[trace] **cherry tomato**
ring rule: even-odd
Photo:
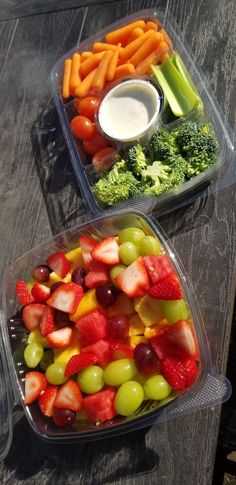
[[[83,115],[90,119],[93,123],[94,122],[95,116],[98,112],[101,101],[101,99],[95,96],[88,96],[86,97],[81,99],[76,102],[76,108],[77,108],[80,115]]]
[[[95,131],[95,126],[91,121],[91,120],[84,116],[78,115],[72,119],[71,124],[71,130],[75,137],[83,140],[87,140],[91,138],[94,135]]]
[[[98,133],[88,140],[84,140],[83,143],[83,148],[85,152],[91,155],[93,155],[100,150],[108,146],[108,140],[100,134]]]
[[[94,154],[92,160],[93,167],[96,172],[98,172],[102,170],[104,170],[110,167],[112,163],[114,157],[117,152],[117,150],[113,147],[105,147]]]

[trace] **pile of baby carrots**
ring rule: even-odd
[[[95,89],[102,90],[107,87],[110,83],[125,76],[133,75],[148,75],[151,71],[150,64],[161,64],[167,57],[172,49],[172,42],[165,30],[158,21],[145,21],[141,19],[125,25],[114,31],[107,33],[104,42],[95,42],[92,47],[92,50],[73,54],[72,59],[66,59],[64,65],[64,70],[62,92],[63,98],[67,99],[71,96],[82,97],[86,96],[90,90]]]

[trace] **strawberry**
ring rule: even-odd
[[[91,344],[81,349],[81,353],[91,353],[95,354],[98,360],[99,365],[104,366],[106,366],[111,360],[111,351],[110,344],[108,341],[104,340],[100,340],[92,344]]]
[[[143,259],[144,264],[149,276],[152,285],[154,285],[158,282],[165,278],[168,275],[175,272],[174,266],[173,265],[170,259],[166,254],[164,254],[157,256],[153,255],[149,256],[144,256]]]
[[[87,236],[81,236],[79,239],[80,246],[82,250],[82,254],[85,267],[87,269],[89,268],[92,261],[91,251],[98,245],[98,242]]]
[[[166,331],[165,335],[168,341],[172,343],[192,357],[197,357],[197,346],[195,337],[193,331],[192,327],[189,321],[179,320]]]
[[[30,404],[38,398],[42,391],[46,388],[47,384],[47,381],[44,374],[40,372],[34,371],[30,371],[32,372],[27,372],[25,376],[25,395],[24,402],[26,405]]]
[[[109,276],[108,267],[102,263],[99,262],[95,260],[93,260],[91,264],[90,269],[85,277],[85,285],[89,288],[94,288],[103,283],[105,283],[109,281]]]
[[[143,258],[139,257],[130,265],[115,278],[115,281],[117,285],[128,297],[133,298],[143,296],[149,287],[149,283],[148,276],[147,272],[143,263]]]
[[[44,416],[50,417],[52,416],[53,408],[55,399],[57,395],[58,390],[58,386],[51,385],[47,385],[46,389],[42,392],[38,398],[38,404],[41,411]]]
[[[82,286],[72,282],[70,283],[65,283],[57,288],[50,297],[47,301],[47,304],[52,307],[67,313],[73,313],[75,312],[82,297],[84,292]]]
[[[182,291],[179,280],[176,274],[170,274],[165,277],[165,278],[158,282],[152,287],[150,289],[148,293],[150,297],[157,299],[164,300],[177,300],[182,298],[183,296]]]
[[[64,375],[65,374],[66,377],[70,377],[72,375],[77,373],[84,368],[85,368],[91,365],[94,365],[98,360],[97,356],[93,353],[85,353],[81,354],[77,354],[72,356],[67,363]]]
[[[175,343],[170,341],[167,337],[167,332],[170,330],[168,330],[163,333],[156,336],[150,339],[150,343],[153,348],[155,351],[159,359],[162,360],[168,357],[173,357],[178,359],[182,359],[189,358],[189,354],[188,356],[183,349],[178,347]]]
[[[45,308],[40,319],[39,326],[39,328],[41,335],[45,337],[46,336],[52,332],[53,332],[54,328],[54,313],[53,309],[45,305]]]
[[[59,251],[55,253],[54,253],[47,258],[46,263],[59,277],[63,279],[69,272],[70,270],[70,265],[63,251]]]
[[[81,333],[86,339],[89,343],[93,343],[99,340],[106,338],[108,333],[108,323],[106,317],[98,310],[88,313],[76,321],[76,326]]]
[[[185,390],[187,387],[187,373],[183,363],[179,360],[173,357],[168,357],[161,361],[161,372],[171,387],[176,390]]]
[[[57,394],[56,398],[54,402],[54,406],[58,408],[68,409],[74,411],[79,411],[82,407],[82,395],[80,389],[78,385],[75,381],[69,379],[66,383],[61,386]]]
[[[198,366],[195,360],[193,359],[189,359],[184,362],[184,364],[186,372],[186,377],[187,387],[191,387],[193,385],[197,378],[199,370]]]
[[[40,320],[47,307],[46,305],[35,303],[31,303],[24,307],[22,311],[22,319],[25,326],[29,331],[33,330],[39,326]]]
[[[118,264],[120,260],[119,255],[119,246],[116,238],[114,237],[110,237],[103,239],[96,247],[92,252],[92,256],[95,260],[108,265],[113,265]]]
[[[24,281],[25,280],[18,280],[16,283],[16,292],[20,305],[23,306],[27,305],[33,302],[34,300],[34,299],[29,289]]]
[[[50,288],[47,287],[47,286],[40,284],[36,282],[32,288],[31,293],[36,303],[45,303],[48,298],[49,298],[50,294]]]
[[[51,348],[61,349],[67,347],[70,343],[72,339],[73,335],[73,330],[69,327],[65,327],[63,328],[55,331],[47,335],[47,340]]]

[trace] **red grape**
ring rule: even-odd
[[[82,286],[85,291],[87,290],[87,288],[85,284],[85,280],[86,272],[83,268],[76,268],[72,273],[72,282],[73,282]]]
[[[153,374],[158,372],[160,368],[159,360],[155,352],[152,347],[148,344],[144,343],[140,343],[135,347],[134,352],[134,357],[135,363],[139,371],[140,372],[146,374]]]
[[[115,339],[122,339],[126,337],[127,337],[129,328],[128,321],[125,315],[116,315],[114,316],[109,318],[108,323],[108,332],[110,336],[111,337]]]
[[[44,283],[49,281],[49,277],[51,272],[52,272],[50,268],[46,265],[37,265],[32,271],[32,275],[34,280],[40,283]]]
[[[54,422],[58,427],[63,428],[70,426],[74,423],[76,416],[76,412],[66,409],[60,408],[56,408],[56,406],[53,410],[53,412],[52,417]]]
[[[115,287],[110,283],[105,283],[96,287],[96,296],[99,303],[104,306],[107,307],[111,305],[115,302],[117,295]]]

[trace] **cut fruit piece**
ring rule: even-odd
[[[115,278],[115,281],[118,287],[129,297],[133,298],[141,296],[145,294],[149,287],[149,283],[148,276],[147,272],[143,263],[143,258],[140,257],[130,265]]]
[[[78,354],[71,357],[66,366],[65,372],[65,376],[68,377],[77,373],[83,369],[89,366],[93,365],[97,363],[98,359],[96,355],[92,353],[81,353],[83,354]]]
[[[25,326],[28,330],[33,330],[37,328],[39,326],[40,320],[47,307],[46,305],[36,303],[32,303],[24,307],[24,308],[22,312],[22,319]]]
[[[82,250],[81,247],[76,247],[76,248],[69,251],[65,253],[65,255],[70,264],[70,269],[71,273],[74,269],[81,268],[82,268],[84,263],[82,254]]]
[[[77,328],[86,339],[90,343],[94,343],[107,337],[108,333],[108,323],[106,317],[102,313],[96,310],[80,318],[76,323]]]
[[[166,333],[167,335],[168,329],[167,332],[165,332],[150,339],[150,343],[154,349],[159,359],[162,360],[166,358],[171,357],[178,359],[184,359],[189,358],[189,355],[181,348],[176,345],[168,339]]]
[[[80,353],[80,346],[77,333],[79,333],[74,327],[73,330],[73,335],[70,344],[67,348],[61,350],[59,349],[55,349],[53,350],[54,356],[54,362],[62,362],[66,364],[70,359],[72,356]]]
[[[114,340],[110,341],[111,357],[111,359],[112,361],[122,359],[124,358],[133,359],[133,349],[130,345],[117,341]]]
[[[87,269],[89,268],[92,261],[92,257],[91,253],[93,249],[97,247],[98,243],[98,242],[87,236],[81,236],[79,239],[80,247],[81,245],[82,255],[83,259],[85,268]]]
[[[65,327],[63,328],[55,331],[47,335],[47,339],[49,344],[51,348],[61,349],[67,347],[71,342],[73,334],[72,329],[69,327]]]
[[[54,331],[54,310],[51,308],[47,306],[45,306],[45,308],[40,319],[39,325],[39,329],[41,333],[42,336],[45,337],[49,334]]]
[[[175,358],[171,357],[168,357],[161,361],[161,372],[169,384],[173,389],[181,391],[181,390],[185,390],[187,387],[187,375],[186,370],[183,363],[179,360]]]
[[[182,299],[183,296],[181,286],[178,278],[176,274],[169,274],[164,278],[149,289],[149,295],[153,298],[161,300],[177,300]]]
[[[42,391],[46,388],[47,384],[47,381],[43,373],[42,373],[35,371],[30,371],[32,372],[27,372],[25,376],[25,395],[24,402],[26,405],[30,404],[38,398]]]
[[[114,402],[116,391],[111,387],[103,390],[92,395],[88,396],[83,399],[83,406],[87,416],[92,422],[97,423],[101,423],[107,420],[113,419],[115,417],[116,413],[114,406]]]
[[[45,303],[48,298],[49,298],[50,294],[50,288],[42,284],[36,282],[33,286],[31,292],[35,302],[40,303]]]
[[[49,282],[46,284],[51,288],[54,283],[67,283],[71,282],[71,273],[69,272],[63,279],[59,277],[56,273],[57,272],[53,272],[55,271],[51,272],[49,278]]]
[[[34,299],[27,285],[24,281],[25,280],[18,280],[16,283],[16,292],[19,302],[21,306],[27,305],[31,303],[33,303]]]
[[[162,334],[171,327],[170,326],[170,325],[166,319],[164,319],[160,321],[155,325],[151,327],[145,327],[144,334],[144,336],[148,339],[149,339]]]
[[[79,411],[82,407],[82,402],[83,400],[82,395],[80,389],[78,385],[75,381],[71,380],[70,380],[61,386],[58,392],[54,403],[54,407],[64,409],[68,409],[72,411]]]
[[[135,309],[139,316],[142,321],[143,321],[144,325],[149,327],[158,323],[163,319],[163,312],[161,303],[155,299],[151,298],[149,295],[145,295],[144,297],[136,299],[134,305]]]
[[[183,320],[179,320],[166,331],[165,335],[168,341],[180,348],[190,356],[196,359],[197,355],[197,346],[196,341],[192,327],[189,321]]]
[[[51,417],[53,412],[54,401],[55,401],[57,394],[58,390],[58,386],[48,385],[47,385],[46,389],[41,393],[38,399],[38,403],[40,410],[44,416]]]
[[[97,309],[101,309],[96,297],[96,293],[95,289],[91,289],[85,293],[81,299],[75,312],[76,313],[70,314],[70,320],[74,321],[75,322],[80,318],[89,313]]]
[[[52,307],[67,313],[74,313],[76,310],[83,295],[83,290],[82,286],[72,282],[68,283],[62,285],[55,290],[51,296],[47,301],[47,304]]]
[[[104,239],[96,246],[96,247],[92,252],[92,257],[96,260],[102,263],[109,265],[113,265],[118,264],[120,260],[119,255],[119,246],[116,238],[114,237],[109,237]]]
[[[148,342],[147,338],[143,335],[133,335],[129,337],[129,343],[132,348],[135,348],[138,344],[143,343],[148,343]]]
[[[128,316],[129,332],[129,336],[134,336],[143,335],[145,330],[145,327],[143,322],[137,313],[135,313],[133,314]]]
[[[99,364],[104,367],[105,366],[111,361],[111,350],[109,342],[105,340],[100,340],[93,344],[91,344],[81,349],[81,353],[93,353],[97,356],[98,360],[98,364]]]
[[[110,317],[114,316],[118,314],[122,314],[125,316],[129,315],[133,313],[134,313],[134,308],[132,300],[129,298],[123,293],[119,294],[118,293],[115,303],[107,308],[107,315]]]
[[[53,271],[55,271],[58,276],[63,279],[69,272],[70,270],[70,265],[63,251],[59,251],[55,253],[54,253],[47,258],[46,263]]]
[[[108,267],[104,264],[94,260],[91,263],[90,269],[85,277],[85,283],[88,288],[96,288],[98,285],[109,282],[109,274]]]
[[[159,256],[151,255],[153,256],[145,256],[143,257],[143,261],[152,285],[154,285],[163,279],[168,275],[172,273],[175,273],[175,269],[170,259],[166,254],[163,254]]]

